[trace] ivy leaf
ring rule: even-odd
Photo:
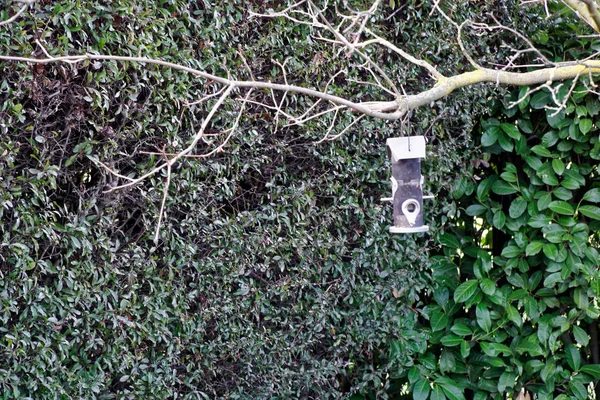
[[[565,201],[554,201],[549,204],[548,208],[553,211],[559,214],[564,215],[569,215],[569,216],[573,215],[575,211],[572,205],[568,203]]]
[[[596,220],[600,220],[600,208],[595,206],[587,205],[585,205],[578,208],[580,213],[588,217]]]
[[[463,303],[469,300],[475,294],[478,289],[478,280],[468,280],[463,283],[457,287],[454,293],[454,301],[457,303]]]

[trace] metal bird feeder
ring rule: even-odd
[[[425,159],[426,151],[426,142],[424,136],[414,136],[410,137],[390,138],[386,141],[388,155],[391,159],[392,171],[391,181],[392,185],[392,197],[381,199],[393,203],[393,214],[394,224],[388,229],[392,233],[408,233],[427,232],[430,228],[423,224],[423,198],[433,198],[433,196],[423,196],[423,177],[421,173],[421,159]]]

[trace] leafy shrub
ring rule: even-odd
[[[494,115],[481,121],[481,141],[490,167],[481,166],[474,178],[462,178],[455,183],[453,193],[459,207],[456,226],[439,236],[444,255],[435,256],[432,276],[435,283],[431,300],[423,309],[422,332],[428,336],[428,349],[417,359],[413,368],[405,374],[415,399],[505,398],[507,394],[515,396],[522,388],[535,394],[538,399],[586,399],[600,379],[600,358],[597,345],[599,308],[595,299],[599,293],[599,268],[600,188],[597,182],[600,143],[594,121],[600,111],[597,95],[588,94],[581,83],[567,100],[566,108],[557,112],[547,107],[551,101],[551,94],[547,89],[528,95],[527,87],[513,94],[503,103],[498,103]],[[556,87],[559,99],[565,99],[572,82]],[[523,99],[517,106],[509,106],[518,99]]]

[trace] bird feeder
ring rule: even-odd
[[[424,180],[421,174],[421,159],[425,159],[426,151],[425,136],[413,136],[411,137],[389,138],[386,142],[388,155],[391,159],[392,171],[391,181],[392,185],[392,197],[381,200],[393,202],[393,225],[388,229],[392,233],[406,233],[427,232],[430,228],[423,224],[423,198],[433,198],[433,196],[424,196],[422,187]]]

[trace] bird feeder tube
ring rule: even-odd
[[[411,137],[391,138],[387,140],[386,145],[391,162],[392,174],[391,178],[392,188],[392,198],[382,199],[393,202],[393,225],[388,229],[392,233],[408,233],[427,232],[430,228],[423,223],[423,199],[432,197],[423,195],[423,177],[421,173],[421,159],[425,159],[425,138],[421,136],[413,136]]]

